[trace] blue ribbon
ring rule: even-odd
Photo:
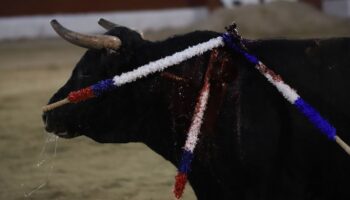
[[[96,97],[101,95],[105,92],[110,91],[116,88],[115,84],[114,86],[114,81],[111,79],[108,79],[100,81],[99,82],[91,86],[94,94]]]
[[[191,168],[190,168],[193,157],[193,153],[189,151],[185,150],[184,149],[183,153],[179,168],[179,172],[186,174],[188,174],[190,172]]]
[[[295,101],[294,105],[298,108],[298,110],[306,116],[315,127],[316,127],[331,140],[335,140],[336,133],[336,129],[326,120],[321,116],[319,112],[301,98],[299,98]]]

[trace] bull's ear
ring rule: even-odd
[[[93,35],[83,34],[76,32],[70,30],[64,27],[56,20],[52,20],[51,25],[53,28],[57,33],[59,35],[64,39],[71,43],[85,48],[94,49],[111,49],[115,50],[119,49],[121,45],[121,41],[118,37],[114,36],[106,35]]]
[[[144,32],[142,31],[138,31],[138,32],[141,36],[142,39],[145,39]]]

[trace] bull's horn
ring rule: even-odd
[[[121,45],[121,41],[118,37],[107,35],[90,35],[74,32],[64,27],[59,23],[58,24],[57,20],[51,20],[51,25],[56,32],[63,38],[69,42],[82,47],[92,49],[102,49],[104,48],[117,50]]]
[[[107,30],[110,30],[114,28],[119,26],[119,25],[107,20],[103,18],[100,18],[98,22],[98,24]]]
[[[104,28],[108,31],[116,27],[120,27],[120,25],[114,23],[103,18],[100,18],[98,22],[98,24]],[[134,31],[136,31],[140,34],[143,39],[144,39],[144,35],[143,32],[136,30]]]

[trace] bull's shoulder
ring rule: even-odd
[[[156,45],[169,46],[169,45],[172,46],[180,48],[186,48],[186,47],[195,45],[199,43],[205,42],[213,38],[217,37],[221,35],[221,33],[210,31],[195,31],[188,33],[179,35],[175,35],[168,38],[162,41],[159,41],[155,43]]]
[[[221,35],[221,33],[216,32],[212,31],[208,31],[199,30],[195,31],[183,34],[176,34],[170,37],[163,41],[165,42],[175,40],[183,40],[192,41],[195,43],[201,41],[203,42],[207,40]]]
[[[187,48],[209,40],[213,38],[217,37],[221,35],[221,33],[210,31],[195,31],[186,34],[180,35],[175,35],[161,41],[146,42],[139,46],[139,48],[135,50],[135,56],[139,57],[143,61],[151,61],[156,60],[183,50]],[[142,63],[137,64],[143,64]]]

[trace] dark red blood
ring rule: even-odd
[[[258,64],[258,70],[265,74],[269,74],[273,79],[273,80],[278,82],[281,81],[282,81],[282,80],[281,76],[277,74],[273,71],[265,66],[264,64],[260,64],[259,66]]]

